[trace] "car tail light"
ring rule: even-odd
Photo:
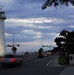
[[[0,61],[2,61],[2,58],[0,58]]]
[[[16,60],[16,58],[12,58],[11,57],[10,62],[15,62]]]

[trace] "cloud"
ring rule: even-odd
[[[56,38],[63,29],[68,30],[74,30],[74,15],[73,10],[74,12],[74,7],[71,5],[70,5],[67,7],[63,5],[58,5],[60,6],[56,8],[54,7],[49,7],[43,11],[41,8],[42,5],[44,4],[45,0],[0,0],[0,5],[4,6],[3,10],[5,11],[5,14],[7,18],[5,21],[5,33],[6,43],[10,43],[11,45],[13,37],[13,35],[11,34],[15,33],[14,36],[16,44],[17,42],[21,44],[22,46],[20,47],[24,50],[25,47],[28,51],[30,49],[26,47],[30,46],[33,50],[34,48],[34,50],[40,48],[38,47],[42,47],[40,46],[41,40],[42,40],[44,44],[48,44],[55,45],[54,39]],[[35,48],[32,47],[34,46]]]
[[[2,9],[9,10],[13,8],[12,4],[13,5],[14,4],[14,0],[6,0],[8,1],[4,0],[0,0],[0,5],[4,6],[4,8]]]
[[[15,1],[13,0],[6,0],[8,1],[4,0],[0,0],[0,5],[3,4],[11,4]]]
[[[29,38],[41,38],[41,32],[36,31],[32,30],[24,30],[19,33],[21,33],[25,35],[25,34],[29,36],[31,37]]]
[[[6,22],[7,23],[6,25],[8,26],[7,24],[11,24],[11,25],[9,25],[9,27],[16,27],[16,26],[20,26],[21,24],[22,26],[29,26],[30,27],[30,26],[34,26],[34,24],[53,23],[54,24],[55,23],[56,24],[64,23],[65,21],[63,19],[57,19],[57,18],[45,18],[44,16],[43,18],[28,18],[28,19],[15,19],[14,17],[13,19],[7,19]],[[13,25],[12,25],[13,24]],[[29,24],[29,25],[28,24]]]
[[[69,28],[74,28],[74,25],[70,25],[72,26],[69,26]]]
[[[44,39],[42,40],[51,38],[53,41],[56,37],[56,34],[58,34],[64,29],[69,29],[69,30],[73,28],[70,24],[71,24],[71,21],[73,24],[74,21],[72,20],[65,19],[51,18],[47,18],[43,17],[41,18],[29,18],[25,19],[27,18],[22,19],[18,19],[17,17],[17,19],[13,18],[12,19],[8,19],[5,21],[5,25],[6,33],[10,34],[14,33],[18,34],[15,36],[18,38],[17,42],[20,41],[18,42],[24,41],[22,42],[29,41],[33,41],[39,39]],[[6,37],[8,36],[7,34]]]

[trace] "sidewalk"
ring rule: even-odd
[[[74,75],[74,66],[69,66],[71,65],[67,66],[68,67],[64,69],[59,75]],[[59,65],[58,62],[58,56],[55,56],[54,58],[50,60],[49,65],[50,66],[55,66],[60,67],[64,67],[64,65]]]
[[[60,56],[55,56],[54,58],[50,60],[49,65],[52,66],[62,67],[64,65],[59,65],[58,62],[58,57]]]
[[[59,75],[74,75],[74,66],[72,67],[68,67],[62,71]]]

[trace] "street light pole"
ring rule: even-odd
[[[13,35],[13,44],[12,44],[14,48],[14,34],[16,33],[12,33]]]
[[[12,49],[10,49],[14,52],[12,53],[16,53],[17,48],[14,46],[19,46],[17,47],[21,46],[19,44],[15,45],[14,42],[14,34],[16,33],[12,33],[13,35],[12,41],[12,45],[7,45],[7,47],[12,47]]]
[[[41,49],[42,47],[42,40],[41,42]]]

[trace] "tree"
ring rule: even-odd
[[[11,49],[15,55],[17,48],[16,47],[12,47],[12,49]]]
[[[71,32],[64,30],[62,32],[61,30],[59,37],[58,36],[55,40],[56,44],[58,47],[60,52],[62,53],[63,53],[63,52],[67,54],[67,62],[69,65],[69,54],[74,54],[74,31]],[[60,37],[61,36],[63,37]],[[60,51],[60,50],[61,50],[62,51]]]
[[[38,50],[38,54],[39,52],[40,54],[44,51],[43,48],[41,48]]]
[[[69,6],[69,3],[73,5],[74,7],[74,0],[48,0],[43,4],[42,9],[43,10],[50,6],[58,7],[56,6],[60,5],[64,5]]]
[[[71,32],[64,30],[62,32],[61,30],[59,37],[58,36],[55,40],[57,46],[61,49],[65,51],[68,51],[69,49],[69,53],[73,54],[72,53],[74,54],[74,31]],[[60,37],[61,36],[63,37]]]

